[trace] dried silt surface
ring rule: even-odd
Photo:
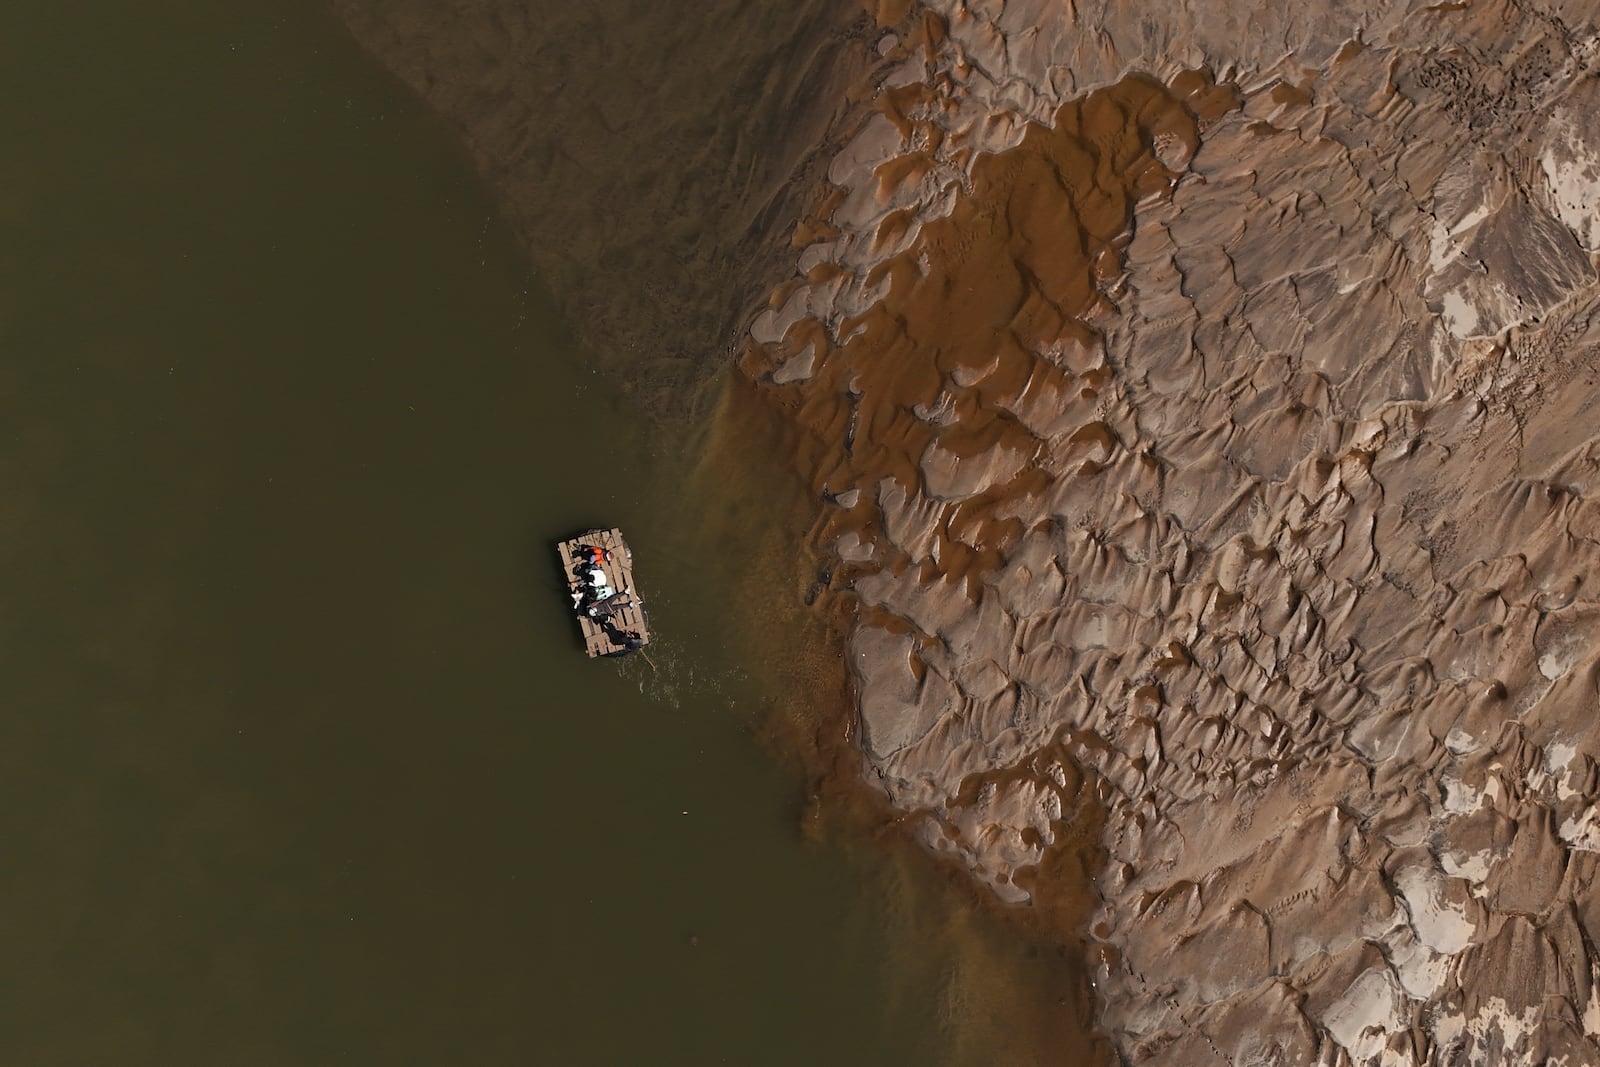
[[[929,845],[959,858],[1006,900],[1042,899],[1052,851],[1080,825],[1096,825],[1093,920],[1101,1021],[1125,1058],[1144,1064],[1583,1064],[1600,1062],[1595,945],[1600,938],[1600,593],[1600,284],[1600,42],[1592,3],[1180,5],[932,0],[889,12],[874,108],[849,115],[818,211],[799,228],[794,272],[753,322],[740,364],[804,434],[803,471],[825,501],[816,536],[839,559],[832,584],[856,609],[848,641],[865,775],[916,821]]]

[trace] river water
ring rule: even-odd
[[[356,50],[314,3],[79,5],[20,0],[0,10],[0,406],[7,431],[0,446],[0,792],[0,1062],[24,1064],[841,1064],[1033,1062],[1003,1036],[1051,996],[1056,966],[903,849],[809,841],[796,831],[802,789],[755,741],[760,717],[787,694],[748,648],[782,648],[793,612],[732,612],[789,514],[738,489],[782,497],[759,469],[707,469],[696,442],[653,435],[571,338],[449,135]],[[585,661],[558,590],[550,541],[598,522],[626,529],[658,636],[651,663]]]

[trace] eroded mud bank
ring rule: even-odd
[[[1037,898],[1057,844],[1098,815],[1095,938],[1104,1023],[1137,1062],[1591,1063],[1600,1005],[1592,946],[1600,928],[1594,827],[1600,653],[1592,575],[1600,554],[1600,453],[1594,409],[1600,377],[1600,291],[1596,287],[1600,137],[1594,10],[1587,5],[1307,5],[1257,11],[943,0],[910,8],[884,43],[901,62],[828,170],[833,192],[799,231],[796,273],[754,322],[742,365],[810,436],[801,467],[826,500],[813,534],[838,560],[830,585],[855,605],[849,643],[866,774],[936,849],[956,855],[1006,899]]]

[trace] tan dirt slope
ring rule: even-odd
[[[801,462],[827,504],[815,534],[841,560],[832,585],[859,605],[849,641],[865,774],[919,822],[928,845],[958,857],[1007,900],[1048,892],[1037,871],[1089,802],[1103,808],[1094,924],[1102,1021],[1127,1060],[1144,1064],[1592,1064],[1600,1061],[1596,942],[1600,935],[1600,578],[1600,86],[1595,4],[1518,2],[1133,5],[1109,0],[931,0],[886,6],[883,49],[896,64],[828,171],[832,193],[799,229],[796,271],[754,323],[742,364],[810,437]]]

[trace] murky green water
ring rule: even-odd
[[[765,693],[759,664],[740,669],[729,637],[727,552],[689,552],[713,499],[684,495],[686,442],[648,440],[564,333],[446,133],[369,66],[314,3],[59,4],[24,0],[0,8],[0,715],[0,1064],[878,1064],[938,1061],[954,1019],[1000,1014],[962,982],[972,918],[942,895],[795,833],[796,789],[750,739]],[[584,661],[555,586],[548,541],[599,521],[629,532],[659,638],[651,666]]]

